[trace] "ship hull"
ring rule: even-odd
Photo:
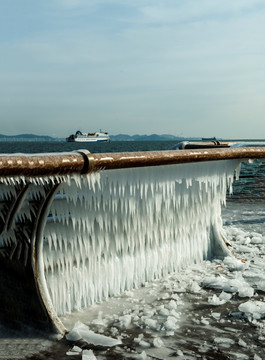
[[[89,137],[91,138],[87,137],[81,138],[82,137],[77,137],[73,139],[67,139],[68,142],[84,142],[88,143],[105,142],[109,142],[109,138],[95,138]]]

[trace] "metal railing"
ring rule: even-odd
[[[0,176],[18,176],[31,177],[74,174],[74,173],[81,174],[88,173],[92,171],[126,168],[154,166],[196,162],[236,159],[265,159],[265,147],[256,147],[225,148],[212,148],[185,150],[152,151],[138,152],[104,153],[92,154],[85,150],[81,150],[76,152],[62,153],[26,154],[0,154]]]

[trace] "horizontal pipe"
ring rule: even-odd
[[[239,148],[225,148],[209,149],[177,150],[161,151],[139,152],[117,153],[93,154],[93,170],[108,169],[154,166],[196,162],[233,159],[265,159],[265,147],[241,147]]]
[[[21,154],[6,154],[0,155],[0,176],[37,176],[62,175],[78,173],[78,174],[87,173],[93,171],[126,168],[154,166],[207,161],[234,159],[265,159],[265,147],[254,147],[223,148],[211,149],[177,150],[159,151],[134,152],[91,154],[81,150],[79,152],[65,153]]]
[[[81,173],[84,167],[85,159],[82,154],[73,152],[71,153],[54,153],[32,154],[0,154],[0,176],[25,176],[27,177],[34,176],[63,175],[75,173]]]

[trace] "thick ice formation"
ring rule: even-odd
[[[43,264],[50,298],[57,314],[62,315],[82,308],[133,288],[190,264],[199,262],[214,255],[229,254],[220,234],[221,226],[221,204],[225,203],[227,188],[231,188],[235,170],[240,165],[238,160],[211,162],[116,170],[111,170],[77,178],[75,177],[61,185],[59,193],[53,201],[43,235]]]
[[[98,334],[90,330],[89,327],[82,323],[78,321],[75,325],[75,327],[66,335],[66,339],[70,341],[77,341],[81,339],[87,341],[89,345],[90,344],[97,346],[111,347],[122,344],[123,343],[119,340],[113,338],[107,337],[101,334]]]
[[[224,228],[227,237],[230,241],[235,255],[240,259],[246,259],[247,254],[248,260],[241,261],[232,256],[221,259],[215,259],[192,265],[160,279],[149,283],[140,289],[126,292],[121,296],[91,307],[86,311],[82,311],[82,320],[87,324],[97,333],[115,337],[123,341],[124,346],[128,345],[127,350],[123,350],[123,359],[131,359],[135,350],[139,353],[145,350],[147,358],[172,359],[178,350],[177,355],[187,358],[217,358],[220,353],[230,359],[264,359],[263,352],[265,336],[265,310],[264,293],[259,290],[258,284],[264,279],[265,259],[265,243],[264,222],[259,227],[260,234],[251,230],[246,231],[228,226]],[[249,241],[249,251],[245,254],[238,250],[237,243]],[[238,218],[242,220],[242,213],[247,212],[244,203],[238,209]],[[246,291],[244,297],[238,296],[242,288],[253,290]],[[251,216],[256,218],[257,211]],[[73,314],[69,318],[77,319]],[[257,231],[257,223],[254,227]],[[115,349],[117,355],[119,350]],[[259,238],[258,244],[255,242]]]

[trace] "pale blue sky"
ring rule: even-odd
[[[64,137],[78,129],[85,131],[105,130],[112,134],[124,133],[133,134],[165,133],[184,136],[211,136],[231,138],[265,138],[265,0],[170,0],[166,1],[152,0],[0,0],[0,134],[33,133]]]

